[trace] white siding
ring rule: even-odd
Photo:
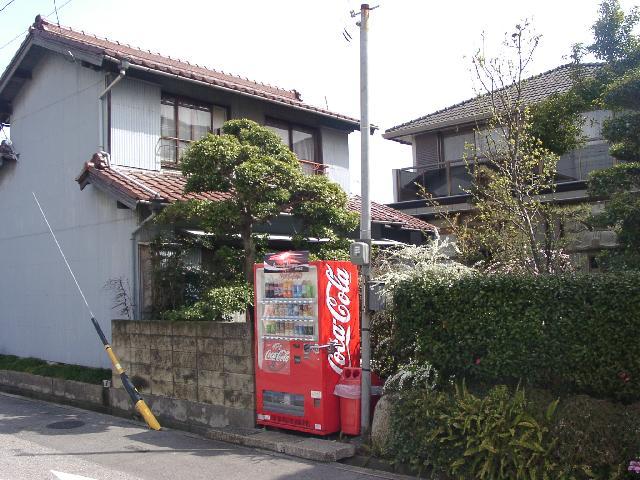
[[[329,178],[339,184],[346,192],[350,191],[349,159],[348,138],[348,134],[342,131],[326,128],[321,129],[322,149],[323,163],[328,166],[326,172]]]
[[[115,86],[111,92],[111,159],[113,164],[150,170],[160,170],[160,157],[156,155],[160,133],[160,119],[161,91],[159,86],[125,78]]]
[[[84,162],[90,159],[98,146],[97,98],[104,85],[104,75],[65,60],[61,56],[51,55],[43,59],[15,102],[11,128],[11,137],[20,156],[18,162],[6,162],[0,173],[0,353],[39,357],[47,360],[95,366],[107,366],[109,362],[90,322],[88,313],[35,205],[31,192],[36,192],[92,308],[106,335],[110,339],[110,320],[115,314],[111,309],[113,296],[102,287],[109,278],[131,277],[130,238],[136,220],[130,210],[117,209],[115,201],[90,186],[81,192],[75,180]]]

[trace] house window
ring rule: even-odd
[[[228,118],[228,111],[225,107],[203,103],[164,94],[161,101],[161,126],[160,155],[162,163],[175,164],[182,154],[185,148],[192,142],[201,138],[210,132],[220,133],[221,126]]]
[[[474,132],[472,131],[460,134],[449,135],[443,136],[443,159],[445,162],[450,161],[454,162],[456,161],[460,161],[467,156],[473,156],[473,148],[475,144],[475,139]],[[467,144],[469,144],[470,148],[467,148]]]
[[[267,118],[265,126],[271,130],[279,136],[285,145],[286,145],[295,153],[299,160],[304,162],[321,163],[319,152],[317,131],[311,128],[306,127],[275,119]]]

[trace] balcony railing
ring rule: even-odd
[[[310,175],[318,175],[325,174],[328,165],[313,162],[306,160],[301,160],[300,158],[299,162],[300,162],[303,173]]]
[[[485,159],[468,165],[463,160],[458,161],[449,161],[431,166],[412,167],[396,170],[396,180],[397,202],[420,199],[420,187],[424,187],[433,198],[439,198],[465,194],[472,185],[472,176],[469,170],[480,164],[489,164]],[[603,142],[589,144],[562,156],[558,162],[557,169],[556,184],[560,185],[572,182],[585,181],[591,172],[613,166],[615,160],[608,155],[608,145]]]

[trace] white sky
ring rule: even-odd
[[[349,17],[350,9],[359,9],[360,2],[351,0],[182,0],[178,1],[122,0],[73,0],[58,11],[60,23],[73,28],[267,83],[299,90],[306,102],[324,107],[326,101],[331,110],[359,118],[359,39],[355,20]],[[489,45],[496,44],[523,18],[529,18],[535,29],[543,37],[530,73],[535,74],[565,63],[573,42],[590,42],[590,28],[597,15],[599,0],[453,0],[442,2],[427,0],[379,0],[380,7],[371,13],[370,48],[370,119],[383,130],[473,96],[473,77],[469,70],[469,58],[479,46],[482,32],[487,32]],[[393,201],[392,169],[411,165],[411,148],[381,138],[379,131],[371,142],[371,199],[381,202]],[[54,10],[53,0],[15,0],[0,13],[0,47],[27,28],[38,13],[45,15]],[[359,193],[360,145],[359,134],[350,135],[350,154],[352,169],[352,193]],[[22,37],[0,50],[0,69],[4,70],[20,43]],[[354,38],[350,44],[345,41],[341,33],[345,26]],[[632,0],[621,0],[626,9],[633,5]],[[0,0],[0,8],[10,1]],[[58,7],[67,1],[57,0]],[[54,13],[48,20],[56,21]]]

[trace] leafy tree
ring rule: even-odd
[[[240,235],[244,252],[244,275],[249,284],[253,284],[253,265],[256,259],[256,226],[268,224],[283,212],[289,213],[301,223],[296,238],[319,237],[336,240],[354,230],[357,225],[357,216],[346,209],[347,196],[340,186],[322,175],[305,175],[302,171],[297,157],[274,133],[250,120],[230,120],[224,124],[221,135],[210,134],[189,146],[179,165],[187,180],[184,193],[221,192],[226,198],[217,201],[197,200],[176,203],[168,207],[162,214],[162,221],[197,223],[208,232],[214,233],[217,238],[230,238],[234,235]]]
[[[636,7],[626,14],[617,0],[606,0],[600,5],[599,17],[593,25],[594,43],[585,49],[604,62],[599,72],[591,81],[587,91],[596,93],[592,101],[597,108],[611,110],[615,115],[603,123],[603,135],[611,144],[610,153],[614,158],[627,162],[592,174],[587,187],[591,196],[607,199],[603,212],[594,215],[591,219],[595,227],[615,230],[620,248],[612,252],[606,252],[600,257],[605,268],[640,268],[640,197],[638,193],[640,186],[640,110],[640,37],[632,32],[640,20],[640,13]]]
[[[537,274],[557,272],[569,268],[568,256],[563,253],[572,225],[578,225],[581,214],[578,210],[562,208],[544,201],[544,196],[553,192],[558,156],[580,144],[580,98],[577,94],[553,95],[547,100],[535,105],[528,104],[524,96],[526,72],[541,38],[531,33],[529,24],[525,21],[504,41],[505,53],[497,58],[488,58],[479,50],[472,59],[476,78],[487,101],[490,118],[486,125],[479,125],[476,132],[481,139],[481,151],[467,150],[467,168],[473,177],[473,186],[469,191],[475,211],[463,218],[447,216],[447,221],[456,235],[459,249],[468,262],[481,260],[488,268],[515,271],[524,271]]]

